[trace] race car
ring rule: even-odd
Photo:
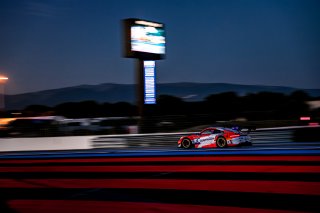
[[[247,145],[252,145],[251,138],[248,134],[252,129],[247,129],[247,131],[242,131],[241,129],[237,128],[214,127],[210,127],[203,130],[199,133],[181,137],[178,142],[178,147],[187,149],[192,148],[222,148],[234,146]]]

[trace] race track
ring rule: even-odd
[[[320,199],[320,142],[287,144],[276,143],[276,145],[264,144],[256,144],[251,147],[245,147],[221,149],[203,149],[183,150],[175,148],[125,150],[121,149],[99,149],[83,151],[58,151],[18,152],[2,153],[0,157],[0,213],[11,212],[31,213],[82,212],[250,212],[320,212],[320,207],[317,203]]]

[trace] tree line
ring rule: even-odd
[[[181,98],[168,95],[160,95],[157,99],[157,104],[153,105],[146,105],[144,111],[144,116],[155,117],[192,117],[202,119],[208,117],[212,120],[228,120],[242,117],[249,120],[294,119],[302,115],[314,114],[319,117],[319,110],[310,111],[306,102],[313,99],[308,94],[302,91],[295,91],[289,95],[281,94],[283,93],[263,92],[241,96],[233,92],[226,92],[218,94],[213,94],[205,98],[205,100],[196,102],[189,102],[185,101]],[[98,103],[94,101],[84,101],[80,102],[67,102],[51,107],[43,105],[30,105],[21,111],[23,116],[32,116],[55,115],[64,116],[68,118],[86,118],[103,117],[138,116],[138,109],[136,105],[125,102],[113,103]]]

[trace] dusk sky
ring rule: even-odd
[[[6,94],[14,94],[86,84],[116,83],[135,84],[135,59],[122,58],[122,29],[121,20],[127,18],[139,18],[166,23],[167,51],[166,59],[157,61],[157,83],[182,82],[230,83],[253,85],[287,86],[301,88],[320,88],[320,0],[314,0],[157,0],[14,0],[0,0],[0,72],[10,77],[6,85]]]

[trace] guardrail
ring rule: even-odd
[[[181,136],[188,135],[195,132],[184,132],[182,133],[167,133],[145,134],[123,135],[101,136],[95,137],[92,141],[92,148],[111,148],[116,140],[117,142],[114,146],[121,146],[127,148],[146,148],[173,147],[177,147],[177,142]],[[291,127],[267,128],[262,128],[250,133],[254,144],[277,143],[279,144],[284,143],[289,143],[294,141],[294,134],[297,129],[312,128],[316,127],[304,126],[293,126]]]
[[[167,133],[145,134],[112,135],[78,136],[57,137],[29,138],[4,138],[0,139],[0,152],[20,151],[43,150],[70,150],[93,149],[103,148],[108,149],[138,149],[149,148],[153,149],[160,148],[177,148],[177,142],[181,136],[192,134],[192,132],[181,132],[179,133]],[[303,134],[313,134],[313,138],[309,137],[306,141],[315,139],[320,141],[320,127],[297,126],[295,127],[268,128],[258,129],[250,134],[253,140],[253,144],[260,145],[266,144],[274,146],[280,145],[298,140],[303,141]]]
[[[287,129],[285,130],[277,130],[259,131],[253,132],[250,134],[252,138],[253,143],[266,143],[275,142],[282,143],[295,141],[293,139],[294,129]]]

